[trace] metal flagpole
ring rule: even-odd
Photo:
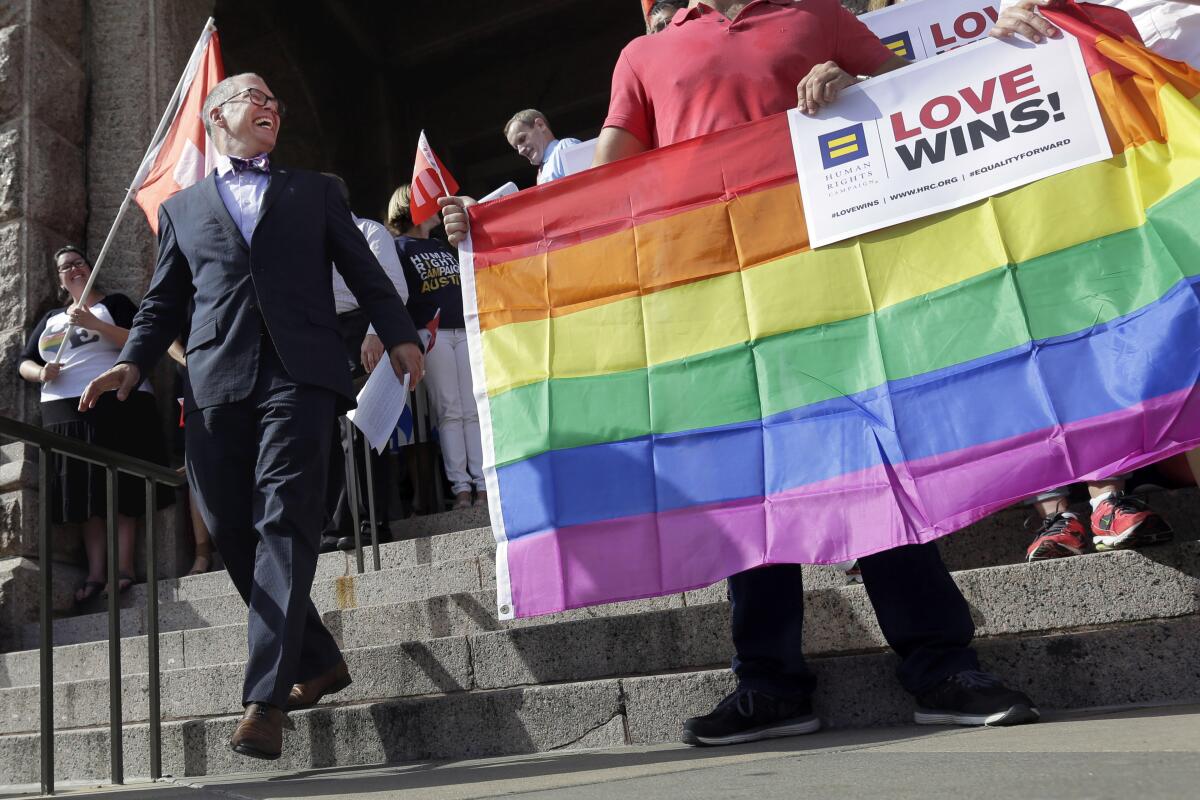
[[[81,302],[85,305],[120,224],[136,194],[140,189],[156,159],[166,133],[178,110],[184,88],[194,76],[212,33],[216,31],[215,20],[210,16],[170,99],[149,146],[120,206],[100,251],[92,267],[92,271],[81,295]],[[54,363],[61,363],[69,344],[75,325],[68,325]]]

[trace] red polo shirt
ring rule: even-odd
[[[660,33],[637,38],[624,48],[614,72],[610,108],[604,127],[618,127],[630,132],[651,149],[724,129],[790,109],[797,105],[796,85],[818,64],[831,60],[853,75],[871,75],[893,55],[872,32],[834,0],[754,0],[732,21],[705,5],[677,12],[670,25]]]

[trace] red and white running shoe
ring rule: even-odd
[[[1027,550],[1026,559],[1030,562],[1079,555],[1086,551],[1091,537],[1091,533],[1077,515],[1071,512],[1059,512],[1046,517],[1034,540]]]
[[[1093,538],[1096,549],[1100,551],[1127,549],[1168,542],[1173,539],[1173,531],[1169,524],[1140,498],[1115,492],[1095,504],[1091,519]]]

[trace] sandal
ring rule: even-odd
[[[197,543],[195,549],[194,562],[190,571],[186,573],[186,576],[195,576],[207,573],[212,569],[212,547],[211,543],[206,542],[202,544]]]
[[[76,604],[82,604],[84,603],[102,591],[105,585],[103,581],[97,581],[87,580],[75,591],[74,596]]]
[[[135,581],[134,576],[124,573],[120,573],[118,576],[118,594],[124,594],[131,588]],[[102,592],[102,597],[107,598],[108,594],[107,590]]]

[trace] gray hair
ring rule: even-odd
[[[543,119],[549,127],[549,122],[546,116],[541,112],[535,109],[529,108],[516,113],[505,125],[503,129],[503,134],[507,137],[510,128],[515,124],[520,124],[531,127],[537,119]]]
[[[246,72],[227,77],[211,89],[202,106],[201,115],[206,132],[210,138],[214,135],[211,117],[211,111],[237,94],[242,79],[251,78],[262,78],[258,74]]]

